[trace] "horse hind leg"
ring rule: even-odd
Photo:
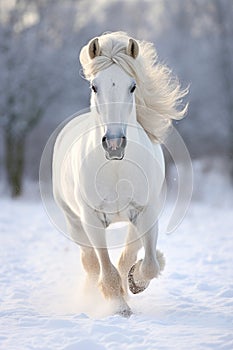
[[[81,247],[81,261],[88,278],[89,279],[94,282],[97,282],[99,277],[100,272],[100,268],[99,261],[94,248],[92,247]]]
[[[100,270],[99,262],[95,250],[92,245],[86,233],[83,228],[81,221],[70,209],[66,214],[66,220],[68,231],[70,235],[74,242],[80,245],[81,253],[81,261],[85,271],[87,275],[88,280],[93,282],[98,281]]]

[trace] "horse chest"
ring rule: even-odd
[[[111,222],[122,220],[128,220],[130,216],[134,217],[136,212],[140,211],[148,204],[149,192],[148,178],[142,172],[138,172],[137,169],[129,169],[126,171],[124,167],[121,169],[118,162],[112,163],[99,168],[96,172],[94,177],[86,176],[85,181],[81,181],[83,185],[81,191],[82,198],[87,206],[93,208],[94,211],[100,213],[108,213],[108,217],[111,218]]]

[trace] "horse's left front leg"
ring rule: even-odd
[[[130,223],[128,228],[128,232],[126,240],[125,247],[122,253],[118,262],[118,270],[121,276],[122,281],[125,294],[127,295],[128,291],[128,274],[131,267],[135,262],[137,259],[137,254],[139,250],[142,246],[141,241],[138,237],[138,233],[136,227],[131,223]]]
[[[163,254],[158,250],[156,250],[157,241],[158,233],[158,224],[156,219],[152,226],[152,227],[147,230],[145,228],[151,214],[149,209],[145,214],[138,218],[138,222],[136,223],[138,231],[141,236],[141,242],[143,247],[145,251],[145,255],[143,259],[138,261],[130,270],[128,277],[129,287],[132,293],[136,294],[142,292],[149,284],[152,279],[157,277],[164,268],[165,264],[165,260]]]

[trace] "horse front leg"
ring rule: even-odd
[[[98,284],[101,291],[104,297],[109,300],[113,301],[116,306],[116,313],[128,318],[132,313],[131,309],[127,304],[124,298],[124,291],[122,285],[122,281],[120,275],[118,271],[112,263],[110,259],[106,243],[105,226],[102,221],[100,225],[100,222],[98,218],[91,213],[91,215],[86,215],[83,226],[88,236],[91,243],[94,248],[98,258],[100,270]]]
[[[145,251],[145,255],[143,259],[138,261],[137,263],[132,266],[129,272],[128,277],[129,288],[132,293],[135,294],[139,293],[145,290],[148,286],[150,281],[154,278],[158,277],[160,273],[164,268],[165,264],[165,259],[163,253],[156,249],[158,233],[158,225],[157,220],[147,231],[145,228],[145,224],[148,220],[151,214],[151,210],[147,210],[142,216],[138,218],[136,225],[140,235],[141,235],[141,242],[143,247]]]
[[[142,246],[141,240],[139,239],[137,230],[135,226],[131,223],[129,223],[129,226],[126,240],[125,247],[119,259],[118,264],[118,270],[120,274],[125,294],[127,295],[128,291],[128,274],[130,270],[130,269],[137,259],[137,254],[139,250]]]
[[[106,299],[110,299],[112,301],[116,304],[116,313],[117,313],[125,317],[129,317],[132,313],[131,309],[126,302],[124,298],[125,294],[122,285],[122,281],[119,273],[115,267],[111,262],[109,257],[108,250],[103,248],[96,249],[99,258],[101,269],[99,281],[99,286],[101,291]]]

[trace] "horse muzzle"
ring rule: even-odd
[[[121,160],[125,157],[124,156],[125,149],[127,142],[126,136],[122,135],[118,136],[119,135],[115,135],[105,134],[102,139],[102,145],[105,151],[105,155],[108,160]]]

